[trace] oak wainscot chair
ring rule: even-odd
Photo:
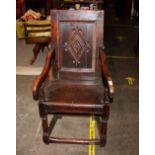
[[[35,78],[33,85],[33,96],[35,100],[39,100],[39,108],[40,116],[42,120],[43,136],[43,140],[45,144],[54,143],[60,143],[83,144],[98,144],[102,146],[106,144],[107,127],[107,123],[109,116],[110,104],[113,100],[114,89],[112,80],[108,73],[105,61],[106,59],[104,47],[103,29],[104,17],[104,11],[86,11],[82,10],[78,11],[72,10],[51,10],[51,19],[52,33],[51,46],[48,52],[46,60],[45,65],[40,75]],[[47,119],[48,115],[52,115],[56,116],[71,115],[91,116],[92,115],[96,117],[100,122],[99,128],[100,138],[96,139],[83,139],[50,137],[50,126]],[[54,120],[52,127],[55,122]]]

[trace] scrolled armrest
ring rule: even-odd
[[[113,102],[114,91],[114,87],[112,78],[110,76],[106,76],[107,83],[108,87],[108,95],[111,103],[112,102]]]
[[[114,90],[114,86],[113,81],[108,72],[108,69],[106,63],[106,56],[105,51],[103,47],[101,47],[100,50],[100,58],[102,67],[103,79],[104,84],[106,89],[108,93],[109,101],[112,102],[113,100]]]
[[[38,100],[38,98],[39,90],[42,84],[48,75],[49,70],[51,66],[52,56],[53,58],[54,53],[54,49],[49,49],[46,59],[45,64],[42,71],[40,75],[36,77],[33,83],[32,91],[34,100]]]

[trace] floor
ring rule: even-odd
[[[105,42],[107,54],[107,62],[109,67],[110,73],[114,81],[115,87],[115,92],[114,102],[111,106],[110,120],[108,126],[108,134],[107,145],[102,148],[96,145],[96,150],[95,155],[139,155],[139,83],[139,67],[138,69],[139,63],[138,59],[135,54],[133,48],[136,42],[136,39],[138,35],[138,26],[134,24],[130,18],[113,16],[111,19],[107,16],[111,13],[107,13],[105,21]],[[17,97],[17,103],[16,107],[17,111],[17,155],[84,155],[88,155],[88,146],[82,145],[75,145],[55,144],[45,145],[42,141],[42,135],[41,124],[39,116],[37,102],[33,101],[32,96],[31,87],[32,89],[32,83],[34,79],[34,75],[23,75],[19,73],[16,78],[17,82],[17,91],[16,89]],[[80,117],[66,117],[58,120],[53,133],[54,135],[58,135],[58,134],[63,136],[88,138],[89,128],[89,117],[84,118]],[[37,68],[43,66],[45,57],[47,53],[47,49],[42,53],[40,53],[38,58],[34,65],[30,66],[29,61],[32,56],[32,52],[33,45],[26,45],[24,41],[17,39],[17,52],[16,50],[17,58],[17,71],[18,67]],[[127,79],[134,79],[133,83],[129,84]]]

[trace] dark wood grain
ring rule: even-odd
[[[103,78],[104,84],[108,92],[108,96],[111,103],[113,101],[114,89],[113,81],[108,72],[108,69],[106,63],[106,56],[105,51],[103,47],[100,47],[100,56],[102,67]]]
[[[104,24],[104,11],[78,11],[56,10],[51,10],[51,22],[52,32],[51,45],[53,49],[49,51],[47,56],[45,65],[42,72],[40,76],[35,79],[33,87],[33,93],[34,99],[39,100],[39,107],[40,117],[42,118],[43,136],[43,140],[45,144],[54,143],[88,144],[98,144],[102,146],[106,145],[107,131],[107,121],[108,123],[110,109],[109,108],[109,104],[112,100],[114,91],[112,79],[110,78],[106,64],[106,58],[105,54],[104,49],[99,47],[104,47],[104,37],[103,32]],[[50,137],[49,133],[51,129],[50,126],[54,127],[55,121],[51,122],[49,126],[47,119],[48,115],[59,115],[63,116],[67,115],[80,116],[88,116],[92,115],[98,117],[99,119],[100,126],[99,130],[100,134],[100,138],[91,140],[87,139],[64,138],[56,137]],[[53,80],[47,78],[49,74],[54,75]]]

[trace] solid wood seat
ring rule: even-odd
[[[104,88],[101,84],[91,84],[91,82],[86,84],[79,82],[72,82],[62,81],[50,81],[50,84],[48,81],[48,84],[44,86],[43,90],[42,90],[44,94],[44,101],[56,102],[56,103],[60,102],[61,103],[84,103],[89,104],[87,103],[94,104],[99,104],[103,102],[104,98]]]
[[[95,112],[96,114],[98,113],[102,113],[102,112],[104,105],[100,104],[103,103],[104,103],[104,88],[101,83],[101,81],[96,84],[91,82],[83,83],[86,81],[80,82],[82,81],[78,82],[72,81],[73,82],[65,81],[60,81],[56,80],[58,81],[51,81],[45,84],[43,88],[40,93],[44,94],[43,95],[39,94],[40,98],[42,96],[44,101],[43,103],[52,108],[49,110],[54,112],[54,108],[57,108],[57,113],[63,113],[61,112],[72,113],[79,113],[79,114],[83,112],[84,111],[80,109],[90,108],[89,109],[87,113],[90,114]],[[98,112],[97,110],[98,108]]]
[[[112,80],[108,73],[105,61],[106,60],[105,53],[103,38],[103,19],[104,11],[85,11],[51,10],[52,27],[52,31],[51,46],[48,53],[46,60],[45,65],[40,75],[35,78],[33,85],[33,96],[35,100],[39,100],[39,112],[42,119],[43,135],[43,140],[46,144],[53,143],[60,143],[83,144],[99,144],[102,146],[104,146],[106,142],[107,132],[107,124],[109,117],[109,105],[113,100],[114,89]],[[68,115],[75,115],[88,116],[92,115],[98,117],[100,121],[99,131],[100,135],[100,139],[77,139],[69,138],[51,137],[49,133],[50,133],[50,127],[47,119],[50,114],[54,115],[59,115],[63,116]],[[54,122],[50,124],[55,124]]]

